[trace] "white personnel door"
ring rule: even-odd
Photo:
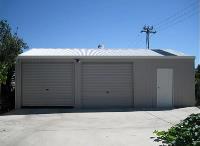
[[[161,69],[157,69],[157,107],[172,107],[173,89],[173,71],[172,69],[168,69],[165,68]]]

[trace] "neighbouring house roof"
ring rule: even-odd
[[[66,57],[156,57],[169,56],[173,57],[178,56],[189,57],[183,53],[168,49],[162,49],[164,50],[158,49],[114,49],[116,48],[109,49],[111,48],[105,49],[100,49],[76,48],[32,48],[19,55],[19,57],[53,57],[53,56],[57,57],[61,56]]]

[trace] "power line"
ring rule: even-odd
[[[185,7],[181,9],[172,15],[169,16],[164,19],[163,19],[153,26],[157,27],[165,23],[173,20],[180,17],[186,13],[188,12],[186,11],[192,11],[189,9],[195,10],[193,9],[198,8],[197,1],[199,0],[194,0],[192,3]]]
[[[168,18],[163,19],[153,26],[157,29],[158,33],[159,32],[167,29],[177,24],[182,22],[191,17],[194,16],[194,15],[199,13],[199,5],[198,0],[194,0],[194,1],[185,7],[181,9],[174,14],[167,17]],[[142,42],[142,36],[141,34],[137,34],[137,36],[135,38],[136,41],[134,41],[134,45],[140,45]],[[151,39],[151,36],[150,37]]]
[[[158,27],[156,28],[159,32],[167,29],[173,26],[174,25],[175,25],[182,22],[191,17],[194,16],[194,15],[199,13],[199,5],[195,5],[195,7],[193,7],[198,9],[195,9],[189,10],[194,5],[194,2],[185,8],[188,9],[188,10],[181,9],[183,10],[182,12],[180,11],[173,15],[174,16],[166,17],[168,18],[161,20],[163,21],[159,21],[162,23],[157,23],[158,24],[154,25]],[[165,25],[160,25],[163,24],[164,24],[165,21]],[[138,42],[140,43],[143,41]],[[150,37],[151,39],[151,36]]]
[[[179,22],[181,22],[187,19],[188,18],[189,18],[194,15],[199,13],[199,9],[194,9],[187,12],[184,12],[183,14],[178,17],[176,17],[167,22],[162,25],[161,25],[158,27],[156,27],[157,30],[162,29],[166,27],[168,27],[172,25],[177,24],[177,22],[181,21]]]
[[[200,12],[198,9],[198,11],[191,14],[186,17],[184,18],[186,19],[179,19],[178,21],[174,21],[176,22],[169,24],[171,25],[166,26],[159,30],[157,31],[160,32],[164,31],[170,28],[179,23],[180,23],[193,16],[196,14],[198,14]],[[154,36],[150,36],[150,38],[152,37]]]
[[[175,23],[171,23],[171,24],[164,27],[161,28],[163,29],[159,28],[158,31],[159,32],[161,32],[166,30],[174,26],[175,25],[180,23],[193,16],[196,14],[197,14],[200,12],[199,10],[197,11],[198,13],[197,13],[196,12],[189,15],[184,19],[178,19],[180,20],[173,22]],[[150,38],[152,37],[151,35]]]

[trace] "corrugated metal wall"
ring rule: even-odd
[[[169,68],[173,69],[173,102],[174,106],[178,107],[191,106],[195,104],[195,100],[194,73],[194,60],[190,59],[157,59],[139,60],[139,59],[134,61],[134,93],[134,99],[135,107],[157,107],[157,70],[159,68]]]
[[[76,88],[74,89],[75,97],[75,101],[77,100],[74,106],[80,107],[83,102],[82,99],[85,98],[92,97],[91,95],[101,95],[100,85],[95,88],[97,94],[92,93],[88,96],[88,91],[90,91],[90,83],[95,82],[104,82],[95,78],[93,81],[92,75],[88,79],[92,81],[87,81],[88,75],[98,70],[98,72],[103,71],[111,71],[109,67],[103,66],[98,68],[93,63],[101,64],[105,64],[122,63],[123,65],[117,67],[122,69],[118,70],[121,71],[126,70],[127,76],[127,80],[131,73],[134,81],[132,88],[134,91],[134,107],[156,107],[157,95],[157,68],[169,68],[173,69],[173,78],[174,76],[173,85],[173,100],[174,106],[178,106],[182,107],[187,106],[193,106],[195,103],[194,80],[194,59],[80,59],[80,63],[74,62],[76,72],[72,74],[76,77],[72,77]],[[16,66],[16,108],[21,108],[22,99],[23,89],[24,85],[22,85],[23,71],[20,64],[33,63],[47,63],[51,64],[56,63],[67,63],[75,61],[71,59],[61,59],[57,58],[49,59],[28,59],[18,59]],[[131,90],[123,88],[128,92],[124,95],[129,95],[130,91]],[[130,64],[132,64],[132,72],[133,73],[129,72]],[[104,85],[111,87],[105,81]],[[55,77],[60,76],[59,73],[56,73]],[[104,91],[109,88],[108,87],[103,89]],[[90,66],[93,70],[89,71]],[[124,64],[126,69],[123,68]],[[116,87],[120,89],[120,86]],[[121,84],[118,82],[119,86]],[[94,100],[98,100],[98,98]],[[94,103],[93,101],[90,103]]]

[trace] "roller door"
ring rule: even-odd
[[[43,63],[39,62],[41,63],[23,63],[22,66],[22,105],[25,106],[73,106],[74,104],[74,94],[73,83],[74,79],[73,74],[73,63]]]
[[[133,64],[131,63],[83,63],[82,66],[82,92],[81,90],[82,103],[83,107],[129,107],[133,106]]]

